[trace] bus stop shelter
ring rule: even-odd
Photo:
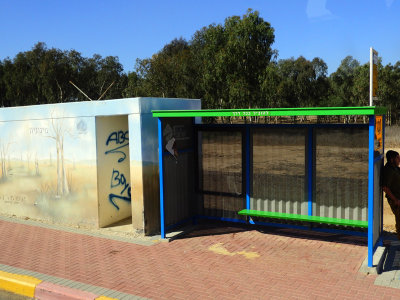
[[[158,118],[161,235],[164,239],[169,231],[187,222],[195,222],[198,218],[264,225],[307,229],[366,236],[368,241],[368,266],[372,266],[374,253],[377,247],[382,244],[383,220],[383,195],[381,185],[381,171],[384,160],[384,129],[386,108],[369,106],[363,107],[287,108],[255,109],[196,110],[153,110],[153,116]],[[201,124],[200,117],[229,118],[229,124]],[[258,119],[257,123],[247,121],[251,119]],[[361,122],[348,122],[358,118]]]

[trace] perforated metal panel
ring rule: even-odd
[[[314,179],[315,191],[313,210],[313,215],[328,217],[367,221],[368,205],[368,127],[356,127],[352,128],[315,128],[315,154],[316,158],[315,165],[315,175]]]
[[[240,219],[245,218],[236,214],[238,211],[244,208],[243,153],[243,135],[241,130],[227,130],[221,129],[217,130],[209,129],[210,130],[202,129],[198,131],[199,142],[199,148],[198,175],[199,179],[198,192],[198,212],[200,215]]]
[[[256,210],[300,214],[307,214],[306,163],[306,138],[307,130],[303,128],[260,128],[252,131],[252,168],[253,172],[252,181],[252,195],[250,203],[250,209]]]

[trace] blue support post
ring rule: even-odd
[[[373,267],[373,254],[374,250],[373,239],[373,222],[374,218],[373,214],[374,210],[374,146],[375,116],[369,116],[369,156],[368,163],[368,267]]]
[[[382,150],[383,154],[381,166],[382,167],[384,166],[385,150],[385,115],[383,115],[382,118]],[[381,190],[380,193],[382,201],[381,204],[381,216],[380,221],[381,219],[380,230],[380,235],[381,237],[380,242],[380,246],[384,245],[383,244],[383,238],[382,240],[383,231],[383,202],[384,200],[383,195],[383,191],[381,186]],[[383,170],[383,169],[384,168],[380,169]]]
[[[164,192],[163,171],[163,155],[162,124],[162,119],[158,117],[158,134],[159,156],[159,170],[160,192],[160,212],[161,234],[161,239],[165,239],[166,236],[165,233],[164,202]]]
[[[308,167],[307,165],[308,170],[307,174],[308,186],[307,192],[308,196],[308,215],[312,217],[313,211],[313,128],[309,128],[308,131],[308,149],[307,153],[308,159]]]
[[[248,125],[246,128],[246,139],[245,137],[246,144],[246,148],[245,146],[246,151],[245,155],[246,159],[246,209],[250,209],[250,129]]]

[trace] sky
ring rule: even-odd
[[[262,18],[271,24],[275,31],[275,41],[271,48],[278,50],[278,59],[296,58],[302,56],[310,60],[316,57],[322,58],[328,64],[328,74],[334,72],[346,56],[350,55],[362,63],[368,63],[370,46],[377,50],[384,65],[400,61],[400,0],[165,0],[0,0],[0,60],[7,58],[14,58],[17,53],[30,50],[38,41],[46,43],[47,47],[68,50],[74,49],[86,57],[92,57],[94,53],[103,56],[118,56],[125,72],[134,71],[136,58],[144,59],[152,56],[175,38],[190,40],[196,31],[211,24],[223,24],[226,18],[234,15],[243,16],[249,8],[259,11]]]

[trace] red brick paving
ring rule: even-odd
[[[169,243],[159,243],[152,246],[144,246],[102,238],[4,221],[0,221],[0,263],[84,283],[117,290],[121,292],[154,299],[350,299],[400,299],[400,290],[374,285],[375,275],[365,275],[357,272],[367,253],[366,240],[362,238],[337,236],[330,234],[281,229],[264,228],[263,231],[226,226],[213,229],[200,227],[195,231]],[[239,254],[229,256],[211,252],[209,247],[217,244],[231,253],[243,251],[257,253],[260,257],[249,259]]]

